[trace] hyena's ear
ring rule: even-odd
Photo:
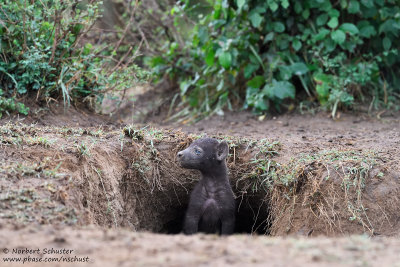
[[[228,154],[229,149],[227,143],[225,141],[221,141],[217,146],[216,153],[216,159],[221,162],[226,159],[226,158]]]

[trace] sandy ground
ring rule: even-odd
[[[197,235],[193,236],[173,235],[164,235],[149,233],[139,233],[123,230],[100,229],[96,226],[79,229],[64,227],[60,229],[47,226],[34,228],[25,228],[17,230],[0,229],[0,254],[1,266],[153,266],[400,266],[400,240],[393,238],[377,238],[371,239],[364,236],[354,236],[339,238],[272,237],[262,236],[238,235],[223,237],[212,235]],[[25,262],[8,262],[12,260]],[[10,238],[10,230],[13,234]],[[41,260],[42,262],[31,262]]]
[[[250,137],[258,139],[266,138],[280,141],[283,147],[282,154],[293,156],[301,152],[318,151],[326,149],[365,149],[374,150],[381,154],[397,160],[400,150],[400,114],[393,115],[385,117],[379,119],[375,116],[371,117],[364,114],[342,114],[339,120],[332,120],[327,113],[321,113],[314,115],[303,115],[297,114],[277,116],[270,116],[261,121],[255,116],[247,112],[231,112],[222,117],[216,116],[199,122],[192,125],[172,125],[176,128],[182,128],[184,132],[193,133],[224,134],[226,135]],[[160,126],[170,128],[170,125],[161,123]]]

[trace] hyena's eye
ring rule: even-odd
[[[200,155],[201,153],[201,151],[197,148],[195,148],[194,151],[196,155]]]

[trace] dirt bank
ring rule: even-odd
[[[179,233],[189,194],[198,175],[180,168],[175,161],[176,152],[187,146],[193,139],[202,137],[197,134],[188,135],[180,131],[134,126],[129,126],[117,130],[104,127],[94,128],[56,127],[9,123],[1,126],[3,152],[2,172],[5,177],[1,182],[4,213],[2,218],[13,223],[53,223],[58,222],[81,225],[94,224],[109,227],[128,227],[133,230],[146,230],[156,232]],[[400,186],[397,168],[397,155],[387,155],[387,149],[379,148],[362,149],[354,139],[339,135],[337,143],[344,139],[346,147],[315,142],[319,149],[309,147],[311,137],[301,136],[304,150],[294,154],[293,136],[286,144],[287,139],[256,139],[215,135],[227,141],[230,148],[228,160],[231,182],[237,197],[238,215],[237,232],[254,232],[276,235],[299,233],[313,235],[362,234],[391,236],[398,234],[399,194]],[[326,142],[334,143],[333,137]],[[45,210],[48,216],[42,216]]]
[[[180,125],[181,131],[177,131],[177,125],[165,124],[122,126],[104,122],[103,126],[90,127],[90,119],[80,120],[81,113],[76,113],[76,122],[67,126],[48,125],[44,119],[40,124],[7,123],[3,120],[1,127],[0,176],[0,226],[5,248],[17,233],[21,237],[11,244],[27,247],[29,239],[38,239],[37,247],[52,244],[46,233],[56,235],[60,231],[66,236],[74,236],[68,244],[80,244],[77,249],[90,248],[104,238],[102,229],[116,228],[112,234],[138,240],[137,253],[125,256],[117,253],[122,241],[117,237],[109,255],[104,255],[107,241],[90,250],[90,255],[105,262],[112,262],[111,254],[116,256],[122,262],[127,259],[154,265],[163,265],[156,260],[170,258],[172,267],[188,262],[199,265],[211,262],[225,264],[235,257],[235,262],[259,265],[259,259],[269,256],[277,267],[287,259],[276,251],[285,249],[290,252],[294,243],[305,244],[304,258],[297,255],[286,258],[295,264],[313,263],[336,264],[346,255],[351,259],[347,263],[354,266],[361,262],[373,263],[376,257],[387,256],[389,260],[394,260],[395,250],[384,251],[395,241],[387,237],[399,236],[400,192],[399,169],[399,118],[391,117],[380,120],[368,117],[342,116],[340,121],[333,121],[322,115],[314,117],[294,115],[258,120],[246,113],[213,118],[190,126]],[[231,183],[237,197],[238,208],[236,233],[248,233],[281,236],[291,235],[312,237],[319,236],[319,239],[257,237],[239,236],[229,237],[229,242],[239,250],[225,253],[223,239],[210,236],[190,237],[133,233],[139,231],[175,234],[180,232],[189,193],[198,177],[197,173],[183,170],[176,164],[175,153],[206,133],[228,141],[230,150],[228,161]],[[346,249],[349,238],[336,238],[353,234],[364,234],[375,239],[363,241],[360,249]],[[198,250],[187,249],[181,242],[194,242],[199,245]],[[315,248],[322,256],[308,256]],[[377,254],[369,253],[366,248],[372,248]],[[337,237],[328,240],[320,235]],[[164,248],[154,244],[170,244]],[[189,258],[176,259],[183,254]],[[83,235],[85,241],[76,241]],[[268,251],[262,247],[267,243]],[[99,124],[103,118],[97,117]],[[242,246],[255,248],[250,250]],[[125,247],[121,253],[128,251]]]

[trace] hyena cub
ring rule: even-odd
[[[222,235],[232,234],[234,230],[235,220],[235,204],[234,195],[229,182],[228,175],[228,171],[225,160],[228,154],[228,144],[224,141],[220,142],[212,138],[203,138],[195,141],[187,148],[177,153],[178,160],[183,168],[192,169],[198,169],[201,173],[201,178],[191,193],[189,205],[186,213],[183,231],[186,234],[193,234],[198,232],[213,233],[218,233]]]

